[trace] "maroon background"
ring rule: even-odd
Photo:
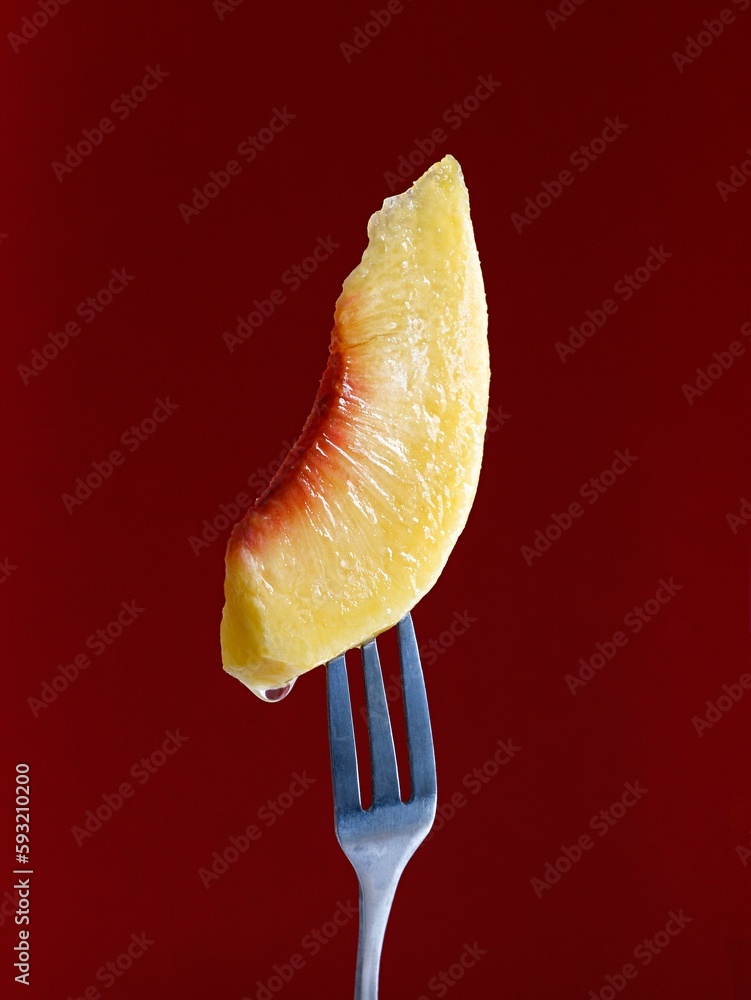
[[[681,908],[693,922],[623,990],[629,998],[751,998],[751,883],[737,846],[751,847],[750,693],[700,737],[691,721],[748,669],[749,528],[726,522],[750,491],[747,407],[751,350],[690,406],[681,389],[751,321],[748,262],[751,184],[723,200],[715,186],[749,155],[749,8],[702,55],[680,72],[671,56],[722,10],[720,2],[584,4],[553,31],[542,4],[410,3],[349,63],[340,49],[370,17],[368,4],[240,5],[221,19],[210,1],[113,4],[73,0],[15,54],[7,41],[1,57],[3,161],[0,255],[9,310],[0,391],[6,446],[0,557],[16,567],[0,588],[7,653],[0,832],[0,890],[12,889],[13,764],[30,761],[33,789],[32,997],[78,997],[95,984],[103,996],[251,998],[296,951],[306,962],[282,991],[285,998],[351,996],[357,925],[352,919],[314,957],[301,942],[357,894],[355,876],[333,836],[323,670],[313,671],[281,706],[264,706],[221,670],[218,641],[225,533],[195,556],[188,542],[300,431],[324,367],[335,296],[364,249],[367,218],[390,192],[385,176],[489,73],[502,84],[428,159],[452,152],[464,168],[487,288],[493,376],[490,404],[512,416],[490,436],[475,510],[442,578],[413,614],[424,646],[466,611],[476,622],[427,668],[442,804],[461,791],[467,802],[416,855],[403,877],[389,925],[382,969],[383,997],[588,998]],[[341,247],[233,354],[221,335],[329,235]],[[116,268],[136,276],[128,288],[26,386],[18,371]],[[574,697],[564,679],[671,575],[683,589]],[[178,207],[284,106],[297,117],[198,217],[185,224]],[[61,183],[50,166],[158,63],[170,76]],[[619,116],[628,129],[519,236],[510,218],[602,130],[607,117]],[[71,514],[60,498],[168,395],[180,408]],[[135,623],[35,718],[28,703],[130,599],[145,609]],[[639,460],[530,567],[520,552],[611,462],[618,448]],[[636,780],[649,793],[539,899],[531,882]],[[178,727],[188,741],[80,848],[71,831]],[[563,364],[554,346],[611,296],[619,312]],[[254,821],[263,835],[207,889],[197,872]],[[628,303],[613,295],[613,285],[661,245],[673,256]],[[462,780],[509,738],[523,749],[475,796]],[[143,931],[155,942],[109,990],[95,975]],[[295,770],[316,781],[270,829],[257,811],[288,789]],[[430,982],[475,943],[487,953],[450,989]],[[3,912],[0,977],[10,995],[15,927]],[[2,19],[5,35],[38,9],[28,0],[7,0]]]

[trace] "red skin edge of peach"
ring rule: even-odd
[[[227,559],[238,556],[243,547],[254,547],[253,540],[258,543],[257,524],[262,517],[266,530],[273,532],[276,523],[280,523],[288,504],[293,501],[292,492],[296,487],[296,470],[305,463],[315,443],[323,436],[337,444],[342,445],[342,426],[337,417],[340,402],[355,394],[355,388],[347,360],[340,346],[341,339],[336,325],[332,334],[327,366],[321,379],[313,407],[299,437],[288,453],[266,489],[234,527],[227,546]],[[317,456],[313,461],[321,461]]]

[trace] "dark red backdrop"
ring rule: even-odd
[[[406,870],[390,921],[382,970],[383,997],[663,998],[751,998],[751,800],[749,657],[749,453],[747,403],[751,363],[748,242],[751,199],[748,108],[751,8],[702,3],[562,4],[556,18],[541,4],[425,3],[362,4],[109,3],[9,0],[3,8],[1,262],[9,308],[0,391],[6,445],[0,605],[9,641],[4,692],[0,961],[3,994],[24,989],[13,983],[13,777],[16,761],[30,763],[32,795],[31,997],[305,998],[351,996],[356,941],[355,878],[333,835],[322,669],[302,679],[286,703],[266,707],[219,669],[224,537],[220,508],[257,484],[302,426],[324,366],[335,296],[364,249],[367,218],[397,186],[407,187],[434,129],[446,132],[423,166],[451,151],[464,167],[487,287],[493,375],[486,459],[474,512],[441,580],[413,614],[424,650],[438,761],[442,820]],[[277,288],[275,311],[231,351],[222,336]],[[204,208],[180,210],[233,158],[240,165]],[[319,267],[302,281],[290,270],[327,242]],[[107,475],[88,495],[74,489],[96,463]]]

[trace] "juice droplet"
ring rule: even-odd
[[[279,688],[272,689],[250,688],[251,691],[262,701],[271,703],[280,701],[287,697],[295,682],[294,678],[283,686]]]

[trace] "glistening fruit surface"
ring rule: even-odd
[[[481,271],[470,218],[468,195],[458,163],[449,155],[424,174],[406,193],[386,200],[368,224],[369,243],[361,262],[346,280],[336,305],[329,359],[313,409],[300,438],[269,487],[233,531],[226,554],[225,606],[221,630],[223,667],[255,690],[278,688],[300,674],[394,625],[434,585],[467,519],[478,482],[487,414],[489,375],[486,306]]]

